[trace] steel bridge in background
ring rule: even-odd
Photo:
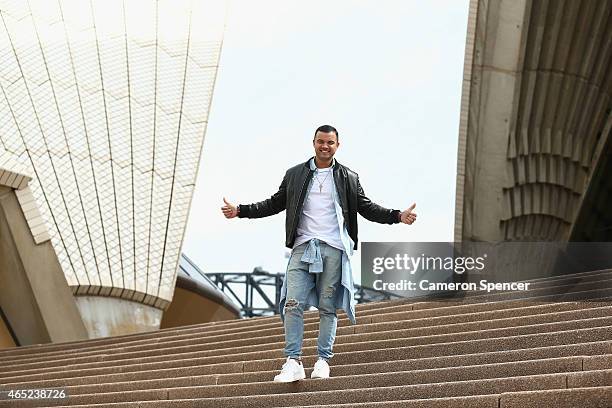
[[[278,313],[278,308],[284,274],[275,274],[265,271],[260,268],[255,268],[251,273],[207,273],[201,272],[205,277],[239,305],[243,317],[269,316]],[[398,295],[355,284],[356,291],[355,298],[358,303],[396,299],[402,298]]]

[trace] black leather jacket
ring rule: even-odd
[[[291,249],[295,240],[299,219],[302,213],[302,208],[310,181],[315,173],[310,169],[309,160],[287,170],[278,191],[268,199],[253,204],[239,205],[239,218],[260,218],[276,214],[287,209],[285,226],[286,232],[286,246]],[[354,249],[357,249],[358,237],[357,212],[370,221],[387,224],[394,224],[399,222],[400,211],[384,208],[374,203],[366,197],[360,184],[358,174],[336,161],[333,170],[333,175],[339,194],[342,211],[349,235],[354,242]]]

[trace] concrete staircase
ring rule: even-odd
[[[340,315],[330,379],[305,380],[289,384],[278,384],[271,381],[283,362],[283,330],[279,317],[275,317],[211,323],[143,334],[78,342],[26,347],[0,351],[0,390],[64,388],[70,398],[55,400],[8,400],[4,392],[0,407],[76,406],[81,407],[365,407],[490,408],[571,407],[612,407],[612,271],[606,270],[532,281],[531,289],[517,297],[516,293],[500,293],[469,296],[459,301],[423,301],[405,300],[357,305],[357,325],[351,325],[344,314]],[[308,377],[315,360],[318,313],[306,312],[305,321],[304,361]]]

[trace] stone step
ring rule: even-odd
[[[609,408],[612,404],[612,386],[606,387],[597,387],[562,389],[515,392],[481,396],[457,397],[414,400],[392,401],[346,404],[311,405],[303,408],[412,408],[541,408],[545,407],[564,408]]]
[[[353,403],[398,400],[409,400],[499,394],[507,392],[549,390],[559,390],[569,388],[602,387],[609,386],[612,370],[598,370],[543,374],[447,382],[437,382],[421,384],[406,384],[401,381],[408,373],[397,373],[396,380],[401,385],[390,385],[383,383],[378,375],[358,375],[347,377],[342,382],[334,383],[332,378],[325,380],[307,380],[289,384],[267,383],[244,385],[227,385],[156,389],[152,390],[87,394],[71,396],[69,400],[45,400],[11,401],[6,405],[10,407],[30,407],[71,405],[105,405],[120,402],[140,401],[141,407],[157,407],[165,405],[154,405],[164,399],[171,400],[172,407],[196,406],[191,404],[198,403],[202,406],[225,408],[260,407],[291,407],[309,405],[324,405],[338,403]],[[149,400],[154,404],[144,404]]]
[[[443,334],[432,334],[422,333],[418,330],[404,329],[388,331],[382,333],[371,333],[367,332],[339,337],[334,348],[336,352],[363,350],[369,347],[378,348],[424,344],[447,343],[445,342],[523,335],[554,331],[561,331],[573,329],[612,326],[612,315],[609,315],[609,306],[592,310],[589,315],[603,315],[603,317],[582,318],[574,320],[535,324],[515,327],[507,327],[484,329],[472,324],[471,330],[464,332],[460,331],[465,325],[457,325],[457,331]],[[113,363],[120,365],[133,360],[180,358],[190,356],[197,357],[232,357],[237,355],[253,353],[276,353],[284,347],[283,339],[279,341],[238,347],[209,349],[196,345],[184,346],[150,351],[97,355],[38,362],[19,363],[0,367],[0,379],[15,372],[46,369],[58,366],[63,367],[67,365],[84,365],[101,362],[101,356],[105,357],[104,363]],[[316,347],[316,338],[304,339],[304,349]]]
[[[541,408],[545,407],[564,408],[609,408],[612,397],[612,386],[546,390],[514,392],[507,392],[498,394],[424,399],[385,401],[360,403],[316,405],[302,406],[302,408]],[[184,400],[182,401],[174,401],[140,402],[108,404],[108,408],[133,408],[137,407],[148,408],[199,408],[203,406],[199,400]],[[76,408],[90,407],[92,405],[79,405],[71,407]]]
[[[443,342],[441,338],[435,336],[407,339],[402,338],[337,346],[334,352],[338,353],[334,359],[335,364],[344,364],[352,362],[366,362],[379,361],[377,353],[382,349],[388,352],[399,351],[403,354],[388,358],[403,359],[421,357],[433,357],[437,355],[470,354],[489,351],[517,349],[611,340],[612,336],[612,326],[581,328],[575,327],[565,331],[494,337],[486,337],[486,332],[475,332],[471,339],[458,341]],[[137,367],[148,369],[156,363],[165,368],[176,368],[188,365],[203,365],[236,362],[242,362],[244,371],[275,370],[281,365],[276,362],[263,369],[258,363],[258,368],[249,367],[256,361],[282,359],[281,349],[274,350],[215,356],[201,356],[201,353],[190,353],[175,355],[107,361],[101,355],[99,361],[90,363],[69,365],[72,369],[83,370],[107,367],[116,372],[141,371]],[[1,383],[13,382],[27,376],[42,374],[42,378],[48,379],[60,372],[64,371],[66,366],[58,366],[1,373],[0,378]],[[304,355],[316,355],[316,346],[304,347]],[[587,326],[595,323],[587,321]],[[361,359],[356,361],[350,358]]]
[[[588,370],[595,370],[607,368],[607,354],[612,352],[612,341],[594,342],[523,349],[486,352],[471,354],[440,356],[423,358],[401,359],[402,355],[411,350],[407,348],[374,350],[366,352],[349,352],[342,356],[335,357],[332,363],[334,375],[348,375],[355,372],[369,373],[384,372],[395,366],[404,369],[430,369],[457,366],[476,366],[480,364],[487,364],[578,356],[583,357],[583,369]],[[264,372],[272,379],[285,359],[270,359],[265,360],[252,361],[247,364],[241,362],[204,365],[186,365],[176,368],[164,368],[163,363],[146,364],[139,367],[140,371],[117,372],[115,367],[80,370],[66,369],[51,376],[44,374],[37,374],[6,379],[4,387],[13,388],[18,384],[25,384],[36,388],[109,383],[116,382],[153,380],[186,376],[214,377],[217,384],[227,384],[260,380]],[[313,367],[316,356],[304,357],[304,367]]]
[[[499,408],[540,408],[544,407],[567,408],[583,407],[594,408],[607,408],[612,407],[612,387],[609,382],[606,386],[596,387],[574,388],[559,390],[513,392],[501,394],[500,403]]]
[[[612,271],[612,269],[599,269],[601,270],[596,270],[583,272],[579,272],[568,274],[561,275],[536,278],[525,280],[527,282],[546,282],[566,279],[569,278],[575,278],[588,277],[598,275],[605,274]]]
[[[581,371],[586,361],[587,365],[594,357],[584,356],[567,357],[464,366],[455,366],[416,370],[405,361],[394,361],[386,362],[384,367],[377,366],[375,371],[364,372],[354,365],[348,366],[333,367],[332,378],[326,381],[330,389],[340,389],[344,380],[349,381],[358,374],[361,378],[370,376],[370,383],[375,382],[387,386],[394,385],[462,381],[478,379],[487,379],[553,373]],[[270,383],[277,371],[251,373],[247,375],[224,375],[192,376],[136,381],[132,379],[128,381],[85,385],[62,385],[71,397],[84,394],[123,392],[164,388],[195,387],[206,385],[233,385],[237,387],[246,387],[245,395],[250,393],[249,388],[257,387],[267,381],[272,389],[278,384]],[[612,354],[596,356],[599,360],[597,364],[599,370],[612,369]],[[221,396],[228,390],[221,387],[219,391]],[[307,376],[313,370],[308,367]]]
[[[586,304],[570,303],[550,304],[497,311],[470,313],[461,315],[382,322],[338,328],[336,343],[349,342],[354,337],[369,333],[364,339],[389,338],[388,331],[403,330],[406,337],[470,331],[564,321],[590,317],[604,317],[612,314],[612,306],[599,306],[608,302],[600,303],[590,302]],[[189,338],[161,343],[143,343],[122,347],[95,348],[91,350],[83,351],[46,353],[40,356],[18,356],[12,359],[6,357],[0,361],[5,367],[28,364],[38,364],[48,361],[57,361],[63,358],[96,357],[102,350],[106,354],[138,352],[152,355],[167,350],[180,351],[181,347],[197,347],[202,351],[259,344],[258,345],[284,341],[283,327],[279,327],[273,332],[267,330],[250,332],[248,338],[201,338],[190,336]],[[304,339],[308,342],[315,342],[318,334],[318,323],[306,326]]]

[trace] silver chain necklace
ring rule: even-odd
[[[321,194],[323,186],[323,185],[331,172],[331,171],[332,170],[328,171],[324,179],[322,183],[317,176],[317,172],[315,171],[314,175],[319,185],[319,190]]]

